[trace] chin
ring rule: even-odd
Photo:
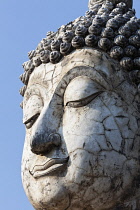
[[[44,177],[46,176],[36,179],[35,179],[27,172],[22,175],[22,177],[24,189],[28,198],[32,205],[36,210],[63,210],[68,208],[69,204],[69,196],[66,189],[64,185],[60,183],[60,181],[57,176],[56,179],[54,176],[50,177]]]

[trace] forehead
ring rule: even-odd
[[[106,76],[104,77],[110,78],[114,73],[118,73],[120,69],[118,69],[118,63],[116,66],[116,62],[108,57],[108,55],[97,50],[96,49],[84,48],[85,49],[80,49],[75,51],[69,55],[62,59],[62,61],[56,64],[50,64],[52,63],[44,64],[43,64],[36,68],[35,69],[30,78],[27,89],[36,84],[40,84],[50,89],[54,89],[57,85],[68,72],[72,69],[76,67],[89,67],[93,68],[94,71],[96,71],[100,72]]]

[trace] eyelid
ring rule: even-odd
[[[38,117],[39,117],[40,113],[36,113],[36,114],[31,117],[31,118],[24,122],[25,125],[27,129],[31,128],[33,124],[34,124]]]
[[[97,92],[85,98],[79,99],[81,100],[70,101],[66,103],[66,106],[70,106],[71,107],[76,108],[80,107],[85,106],[98,96],[103,92],[105,91],[100,91],[98,92]]]
[[[75,78],[74,78],[68,85],[65,91],[64,98],[64,106],[68,105],[72,107],[79,107],[87,105],[91,101],[98,96],[101,92],[105,91],[97,82],[90,78],[86,76],[80,76]]]
[[[43,102],[40,96],[34,95],[32,95],[26,104],[26,105],[23,110],[23,123],[25,124],[26,122],[26,125],[28,121],[34,117],[32,116],[36,116],[39,112],[40,114],[43,107]]]

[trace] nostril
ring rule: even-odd
[[[56,147],[60,146],[61,142],[61,136],[57,133],[51,133],[50,135],[46,137],[46,135],[39,134],[35,134],[33,138],[31,140],[31,151],[36,154],[42,154],[48,152],[50,152],[54,147],[55,145]]]
[[[47,142],[51,142],[56,146],[60,146],[61,142],[61,138],[59,134],[57,133],[53,133],[49,135],[47,140],[49,141]]]

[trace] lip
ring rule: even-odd
[[[45,164],[41,165],[35,165],[32,170],[29,171],[31,175],[35,178],[38,178],[45,175],[49,175],[52,172],[58,170],[64,166],[68,161],[69,157],[65,158],[53,158],[47,161]]]

